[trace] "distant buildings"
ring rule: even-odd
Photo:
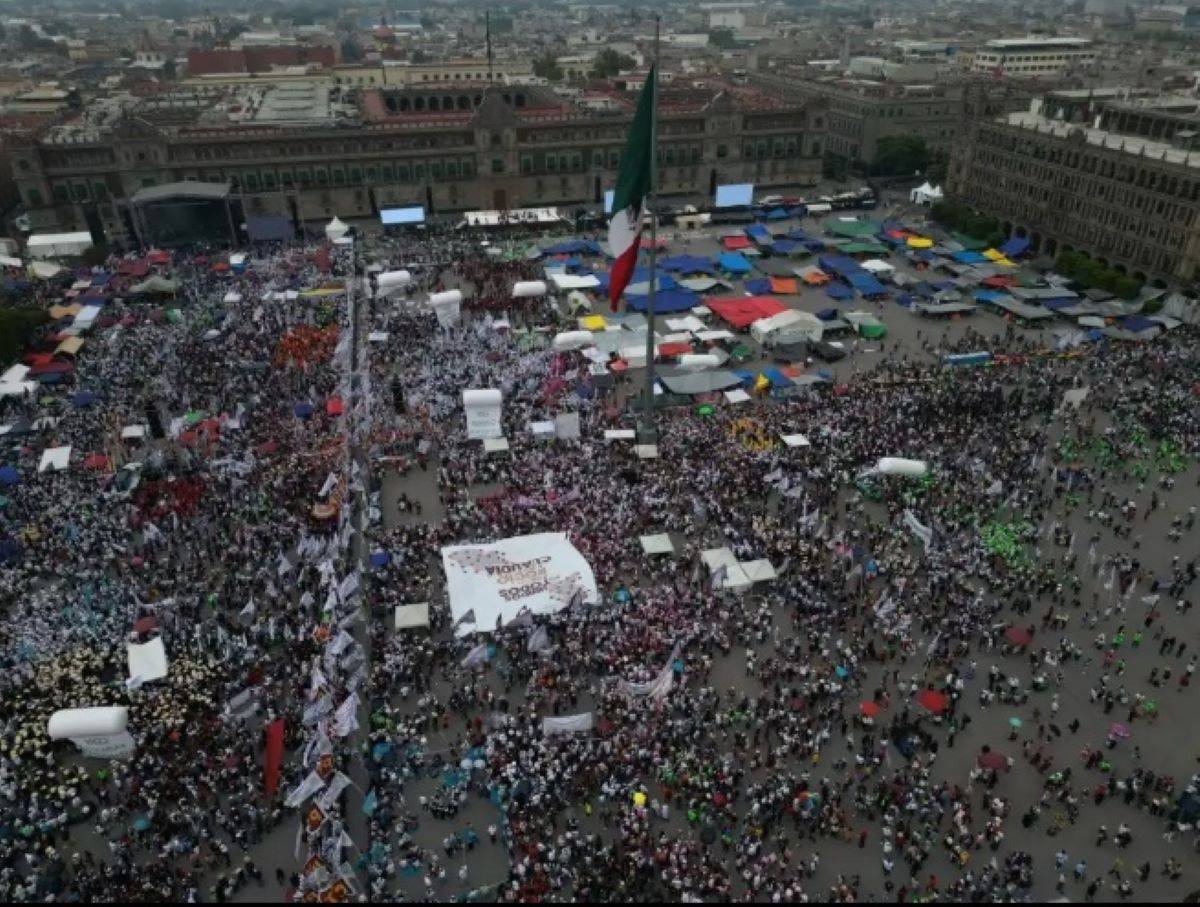
[[[1096,61],[1096,53],[1091,39],[1076,37],[1027,37],[1023,38],[989,40],[975,52],[972,67],[975,72],[1032,77],[1057,75],[1068,69],[1083,69]]]
[[[1126,98],[1123,91],[1093,92],[1085,91],[1054,92],[1033,101],[1029,110],[971,124],[957,143],[949,170],[948,189],[951,196],[1001,220],[1005,231],[1028,237],[1035,251],[1052,257],[1063,251],[1081,251],[1140,280],[1189,284],[1200,278],[1200,104],[1195,98],[1165,97]]]

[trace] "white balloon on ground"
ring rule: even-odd
[[[919,478],[925,476],[928,472],[927,462],[923,461],[893,457],[885,457],[879,459],[875,465],[863,474],[868,475],[880,475]]]
[[[435,307],[440,305],[461,304],[464,298],[461,290],[454,289],[450,290],[431,294],[429,298],[429,305]]]
[[[515,284],[512,292],[513,298],[530,298],[544,296],[547,292],[547,287],[545,281],[522,281]]]
[[[128,708],[123,706],[64,709],[51,714],[47,727],[48,736],[54,740],[81,737],[117,734],[126,729],[128,717]]]
[[[572,350],[576,350],[595,345],[594,335],[589,331],[571,331],[557,334],[554,338],[553,343],[554,349],[560,352]]]

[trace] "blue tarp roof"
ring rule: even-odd
[[[819,266],[824,272],[843,276],[856,272],[862,272],[861,267],[857,261],[846,256],[831,254],[819,256],[818,261]]]
[[[698,273],[713,274],[716,270],[716,266],[710,258],[686,255],[680,255],[661,259],[658,263],[661,268],[683,274],[694,274]]]
[[[1121,317],[1117,321],[1118,325],[1123,329],[1134,332],[1140,332],[1153,329],[1162,328],[1161,324],[1146,317],[1140,314],[1130,314]]]
[[[568,240],[543,249],[541,254],[549,256],[560,255],[588,254],[595,255],[602,254],[602,250],[597,242],[584,240]]]
[[[841,284],[836,283],[832,283],[825,287],[825,292],[828,297],[837,300],[847,300],[853,298],[853,292],[847,287]]]
[[[795,229],[786,234],[787,238],[800,242],[812,241],[812,237],[808,236],[802,229]]]
[[[740,379],[743,386],[749,386],[754,383],[756,377],[756,373],[752,371],[742,370],[733,370],[733,374]]]
[[[790,216],[790,212],[784,208],[776,208],[767,212],[767,219],[772,220],[780,220],[785,219]]]
[[[721,269],[727,272],[743,274],[749,272],[751,268],[750,262],[742,255],[735,253],[722,253],[718,259],[718,264]]]
[[[771,281],[766,278],[754,278],[745,281],[745,288],[747,292],[756,295],[769,294],[771,291]]]
[[[794,240],[782,239],[772,243],[770,249],[775,254],[784,255],[788,255],[796,249],[802,247],[800,243]]]
[[[770,231],[763,225],[759,223],[754,223],[744,228],[744,233],[750,238],[758,242],[768,242],[772,241],[773,237]]]
[[[671,290],[676,289],[678,285],[674,278],[660,268],[657,273],[657,285],[660,290]],[[637,267],[630,278],[630,284],[648,282],[650,278],[650,272],[648,267]],[[599,281],[598,293],[607,293],[609,288],[611,272],[600,272],[595,275]]]
[[[865,297],[884,295],[889,291],[868,272],[850,272],[846,277],[859,293]]]
[[[909,293],[903,293],[895,298],[896,303],[909,309],[917,299]]]
[[[987,258],[979,252],[967,250],[966,251],[956,252],[952,254],[953,261],[963,264],[973,264],[987,261]]]
[[[975,291],[972,295],[977,302],[988,303],[995,303],[1008,298],[1006,293],[996,290],[989,290],[981,289]]]
[[[1001,245],[998,250],[1007,257],[1019,256],[1028,250],[1030,243],[1028,239],[1014,236]]]
[[[771,383],[772,387],[789,387],[795,383],[786,376],[777,368],[763,368],[762,373]]]
[[[666,314],[687,311],[699,305],[700,299],[698,295],[690,291],[682,289],[661,290],[655,294],[654,308],[656,314]],[[645,313],[647,306],[647,297],[626,294],[626,305],[628,310]]]

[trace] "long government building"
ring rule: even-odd
[[[951,196],[1001,220],[1004,232],[1029,238],[1035,252],[1052,257],[1063,251],[1078,251],[1131,276],[1163,285],[1191,285],[1200,280],[1200,101],[1190,96],[1143,95],[1121,89],[1052,92],[1032,102],[1029,110],[971,122],[956,146],[949,170],[948,188]]]
[[[231,233],[243,220],[286,219],[294,227],[331,218],[375,218],[384,208],[421,205],[432,214],[542,206],[596,206],[613,183],[633,112],[634,94],[615,90],[566,99],[540,86],[470,84],[368,89],[300,82],[263,87],[178,90],[151,97],[121,96],[95,101],[72,119],[12,145],[14,178],[35,231],[88,229],[117,246],[186,241],[186,229],[153,228],[139,212],[140,202],[162,203],[180,183],[196,182],[195,198],[183,191],[178,204],[202,206],[219,196]],[[662,88],[659,131],[660,191],[664,197],[708,198],[718,183],[746,182],[776,188],[812,186],[820,179],[827,120],[822,109],[727,84]]]

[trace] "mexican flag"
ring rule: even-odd
[[[621,159],[613,200],[611,219],[609,225],[609,243],[616,260],[610,276],[609,293],[612,310],[617,310],[619,300],[630,280],[636,265],[640,243],[645,200],[651,189],[653,159],[652,136],[655,72],[652,66],[640,96],[626,147]]]

